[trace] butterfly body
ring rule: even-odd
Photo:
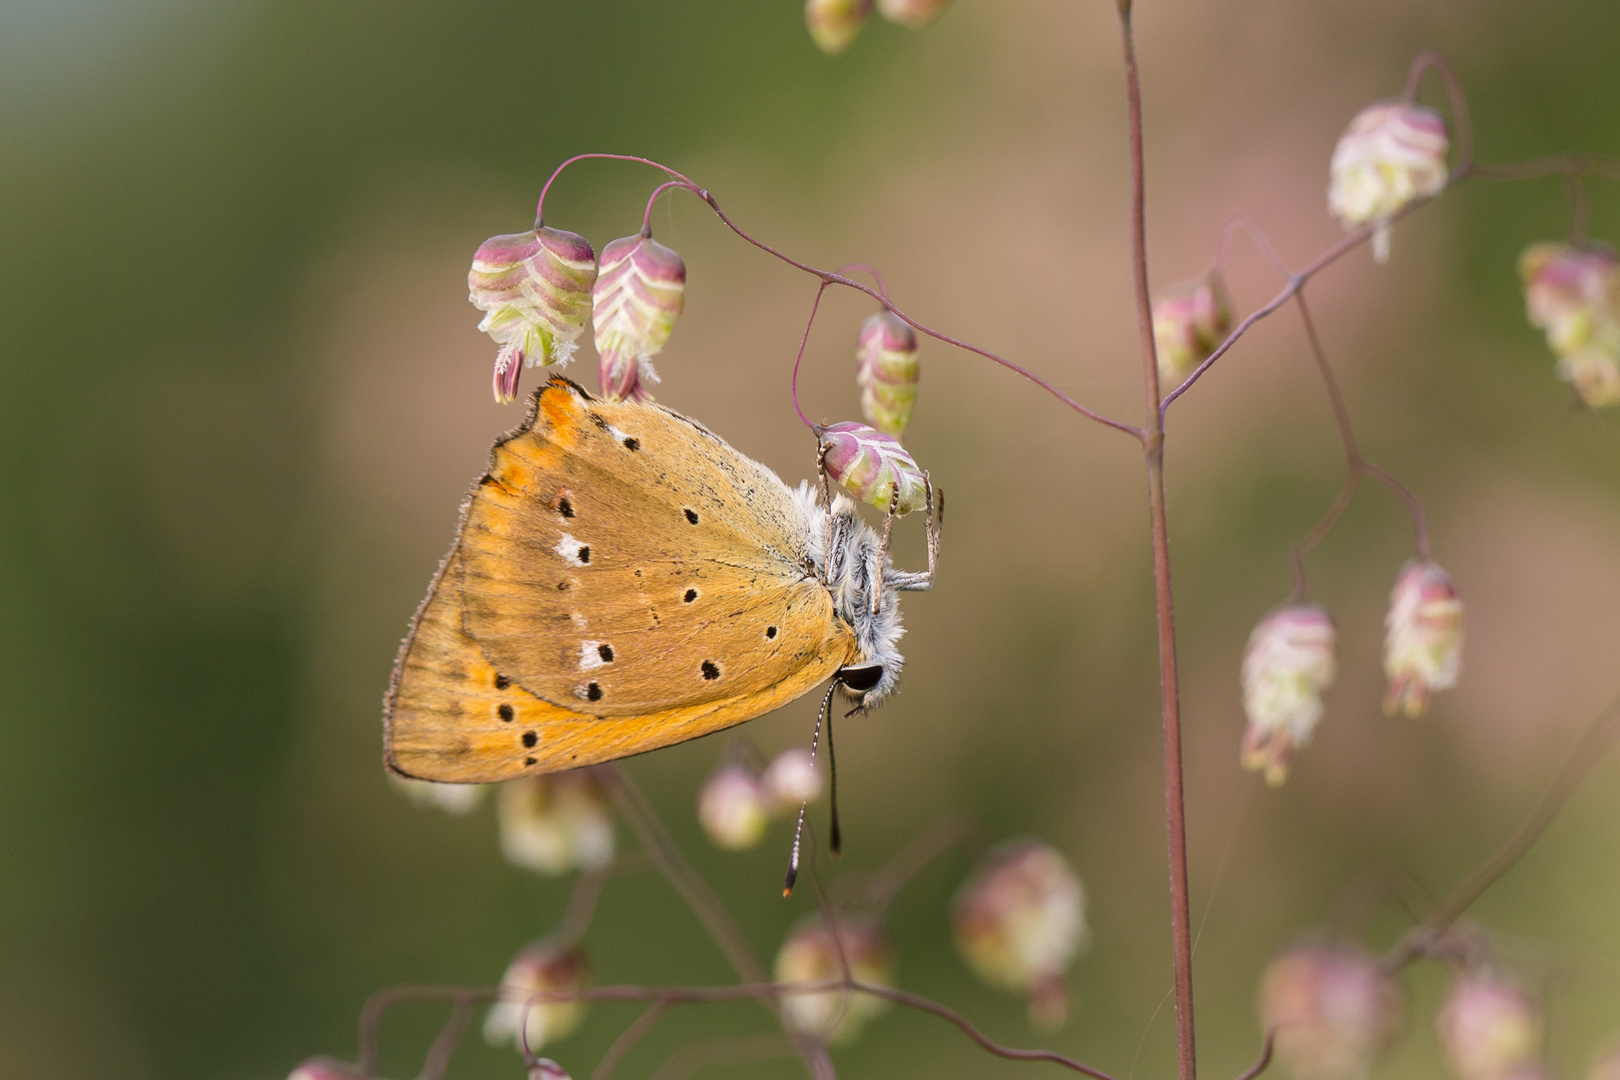
[[[902,665],[897,591],[928,588],[932,573],[909,574],[890,567],[880,539],[841,497],[825,508],[807,484],[791,490],[768,468],[744,456],[696,422],[651,402],[599,400],[560,377],[532,395],[527,421],[499,441],[463,509],[461,526],[402,647],[384,709],[386,760],[394,771],[421,779],[478,784],[600,763],[709,733],[768,712],[846,669],[859,669],[857,701],[868,708],[892,690]]]

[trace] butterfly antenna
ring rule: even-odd
[[[832,713],[829,708],[826,726],[828,747],[827,752],[829,765],[830,781],[829,787],[831,816],[830,827],[830,851],[835,856],[841,855],[841,832],[838,813],[836,775],[836,756],[834,751]]]
[[[783,897],[791,896],[799,870],[803,829],[807,805],[807,801],[801,803],[791,850],[789,867],[785,879],[783,891]],[[818,747],[823,718],[827,717],[829,737],[829,750],[831,749],[830,702],[834,691],[840,683],[835,678],[830,685],[819,710],[812,739],[811,760],[814,761]],[[837,835],[836,814],[832,831]]]

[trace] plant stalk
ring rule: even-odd
[[[1142,438],[1146,460],[1154,567],[1161,691],[1176,1024],[1179,1080],[1195,1080],[1196,1072],[1191,954],[1191,935],[1178,678],[1163,462],[1164,433],[1146,254],[1144,161],[1141,92],[1128,0],[1119,3],[1126,75],[1131,173],[1132,258],[1141,348],[1146,420]]]

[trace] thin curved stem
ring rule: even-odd
[[[1417,495],[1385,469],[1366,461],[1361,455],[1345,401],[1313,320],[1302,289],[1294,297],[1312,354],[1327,393],[1347,462],[1347,476],[1329,510],[1311,531],[1292,547],[1290,557],[1296,603],[1304,603],[1308,596],[1308,582],[1304,564],[1305,557],[1329,535],[1348,506],[1363,475],[1370,476],[1399,495],[1406,504],[1413,521],[1416,551],[1421,559],[1428,560],[1430,556],[1426,511]]]
[[[958,1012],[934,1001],[901,990],[854,981],[850,986],[851,990],[879,997],[933,1015],[952,1024],[982,1048],[996,1056],[1011,1060],[1051,1062],[1098,1080],[1113,1080],[1110,1074],[1062,1054],[1048,1050],[1011,1048],[998,1043],[986,1036]]]
[[[576,155],[558,166],[543,188],[537,206],[536,228],[542,223],[544,199],[551,185],[565,168],[577,161],[596,158],[637,162],[661,169],[673,179],[655,190],[644,213],[643,235],[650,231],[650,217],[653,201],[664,191],[672,187],[684,188],[697,194],[732,232],[747,242],[793,267],[817,277],[827,284],[837,284],[867,294],[915,330],[944,343],[981,356],[1029,380],[1072,409],[1092,420],[1140,439],[1143,433],[1137,427],[1107,417],[1088,408],[1029,370],[997,354],[926,326],[899,309],[888,299],[886,285],[876,271],[867,264],[851,264],[845,269],[858,267],[872,273],[880,285],[876,290],[837,272],[825,271],[796,259],[749,234],[721,210],[713,194],[679,172],[650,159],[629,155],[591,153]]]
[[[1290,551],[1290,560],[1294,585],[1293,599],[1295,603],[1305,603],[1309,598],[1308,580],[1304,564],[1306,556],[1318,546],[1332,531],[1348,506],[1359,484],[1362,474],[1360,466],[1352,466],[1330,508],[1306,536],[1294,544]]]
[[[1264,1036],[1261,1054],[1255,1063],[1238,1076],[1235,1080],[1253,1080],[1269,1066],[1273,1055],[1275,1036],[1275,1029],[1268,1028]]]
[[[1275,250],[1264,233],[1247,213],[1238,212],[1228,217],[1222,228],[1215,265],[1218,270],[1224,271],[1229,257],[1232,238],[1240,230],[1248,236],[1256,248],[1285,279],[1291,275],[1288,267]]]
[[[686,189],[701,194],[701,190],[693,183],[684,179],[668,181],[656,187],[649,197],[646,203],[641,233],[642,237],[651,237],[650,218],[657,200],[664,192],[673,189]]]
[[[755,1000],[777,1001],[783,997],[845,991],[870,995],[946,1020],[987,1051],[1005,1059],[1050,1061],[1098,1080],[1115,1080],[1110,1074],[1065,1055],[1045,1050],[1007,1047],[990,1039],[957,1011],[920,995],[851,978],[839,978],[795,983],[758,982],[723,986],[656,986],[614,985],[533,993],[524,1000],[529,1005],[569,1001],[661,1003],[666,1006],[722,1003]],[[367,1007],[384,1009],[398,1002],[409,1000],[464,1000],[470,1003],[498,1000],[503,990],[499,987],[473,987],[418,985],[392,988],[373,996]],[[361,1065],[368,1072],[375,1067],[375,1057]]]
[[[1399,496],[1406,505],[1413,522],[1415,547],[1418,557],[1427,562],[1431,558],[1426,509],[1417,495],[1401,481],[1382,467],[1363,460],[1361,464],[1361,470]]]
[[[810,334],[820,303],[829,283],[823,280],[816,294],[795,359],[790,385],[792,402],[795,412],[805,426],[815,430],[816,425],[808,419],[801,408],[797,391],[797,381],[802,360]]]
[[[612,1043],[591,1075],[591,1080],[609,1080],[616,1067],[635,1045],[654,1025],[671,1006],[670,1001],[656,1000]]]
[[[834,890],[850,904],[859,904],[871,909],[880,916],[914,876],[951,848],[985,834],[984,826],[973,819],[960,815],[951,815],[934,822],[885,865],[869,875],[847,875],[834,884]]]
[[[1606,750],[1620,735],[1620,698],[1615,699],[1594,718],[1547,789],[1493,854],[1449,894],[1420,925],[1401,939],[1382,962],[1386,971],[1393,971],[1434,949],[1454,923],[1486,890],[1512,868],[1542,834]]]
[[[441,1080],[452,1056],[465,1032],[471,1017],[474,1001],[463,996],[453,1001],[451,1016],[432,1044],[421,1071],[418,1080]]]
[[[852,262],[840,267],[835,273],[843,275],[850,271],[858,270],[866,272],[876,281],[881,298],[886,300],[888,296],[886,282],[880,271],[873,265],[863,262]]]
[[[1564,173],[1561,178],[1569,208],[1568,240],[1572,244],[1579,245],[1585,242],[1588,214],[1588,202],[1587,193],[1582,175],[1577,173]]]
[[[1424,73],[1430,69],[1436,70],[1443,80],[1451,108],[1453,125],[1456,130],[1458,155],[1456,170],[1466,172],[1472,167],[1473,151],[1473,138],[1470,112],[1463,88],[1448,58],[1440,51],[1430,50],[1419,54],[1411,64],[1402,97],[1408,102],[1415,101]]]
[[[934,329],[918,321],[897,307],[879,291],[838,273],[822,270],[793,258],[747,233],[722,211],[712,193],[702,189],[699,194],[724,225],[745,241],[799,270],[821,278],[826,283],[840,285],[868,295],[918,332],[952,346],[981,356],[1030,381],[1073,410],[1094,421],[1137,438],[1143,438],[1141,429],[1095,412],[1059,390],[1048,381],[1029,370],[995,353]]]
[[[671,1053],[652,1074],[651,1080],[682,1080],[698,1069],[708,1065],[741,1064],[790,1056],[796,1051],[781,1035],[771,1034],[762,1036],[713,1039],[686,1045]]]
[[[1555,175],[1593,176],[1620,181],[1620,162],[1588,154],[1571,152],[1548,155],[1520,162],[1490,165],[1478,164],[1473,166],[1470,174],[1486,181],[1514,181],[1539,178]]]
[[[765,972],[743,933],[708,884],[691,866],[675,845],[643,794],[620,764],[612,763],[599,768],[614,803],[638,837],[652,862],[692,909],[721,950],[738,978],[745,983],[765,982]]]
[[[537,201],[535,228],[543,227],[543,209],[546,197],[552,185],[569,166],[584,160],[613,160],[633,162],[646,165],[660,170],[675,179],[691,183],[689,179],[679,172],[654,160],[639,156],[594,152],[572,156],[559,165],[548,178],[544,185]]]

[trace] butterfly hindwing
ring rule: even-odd
[[[428,779],[482,781],[603,761],[676,742],[757,716],[806,692],[854,656],[853,636],[832,611],[831,599],[807,568],[803,526],[781,481],[693,422],[652,404],[595,401],[565,380],[554,380],[536,396],[528,423],[496,445],[488,474],[475,486],[455,545],[403,650],[387,709],[390,762],[403,772]]]

